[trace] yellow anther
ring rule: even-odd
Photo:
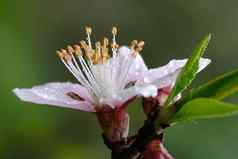
[[[100,50],[101,47],[101,43],[99,41],[95,43],[97,49],[98,47]]]
[[[139,47],[143,48],[145,44],[145,42],[143,41],[138,41],[140,42],[136,45]]]
[[[65,49],[61,49],[61,52],[64,54],[68,54],[66,50]]]
[[[113,26],[111,31],[112,33],[112,42],[109,42],[108,38],[105,37],[101,42],[96,42],[95,44],[95,48],[91,47],[93,46],[90,39],[90,35],[92,34],[92,28],[86,25],[85,30],[87,35],[86,40],[81,40],[79,44],[77,45],[72,46],[68,45],[66,49],[62,49],[58,51],[57,50],[57,55],[62,59],[68,62],[74,58],[73,56],[75,55],[80,56],[87,59],[91,62],[96,63],[103,63],[109,59],[111,55],[109,50],[112,50],[113,57],[117,52],[117,50],[119,46],[116,41],[116,35],[118,34],[118,30],[117,27]],[[138,52],[142,50],[144,43],[145,42],[141,41],[138,43],[135,39],[130,45],[134,52]]]
[[[90,60],[92,60],[93,54],[94,53],[89,52],[85,52],[86,57]]]
[[[113,26],[112,29],[112,33],[113,35],[117,35],[117,31],[118,33],[117,27]]]
[[[88,46],[84,40],[81,40],[80,43],[83,48],[86,49],[88,48]]]
[[[63,58],[67,61],[71,60],[71,57],[65,49],[61,49],[61,53],[62,53],[64,57]]]
[[[97,64],[101,62],[101,54],[98,52],[97,52],[93,54],[93,64]]]
[[[138,42],[137,40],[133,40],[130,45],[131,50],[132,49],[136,49],[135,48]]]
[[[68,52],[71,56],[75,51],[72,46],[67,46],[67,47]]]
[[[80,43],[85,52],[86,55],[89,59],[92,55],[93,50],[87,45],[87,43],[83,40],[81,40]]]
[[[137,53],[141,52],[145,44],[145,42],[144,41],[140,41],[136,46],[135,49],[135,53]]]
[[[62,52],[57,50],[56,53],[60,59],[63,59],[64,58],[64,54]]]
[[[108,38],[104,37],[103,42],[103,47],[105,47],[105,48],[109,45],[109,41]]]
[[[108,59],[109,57],[109,53],[107,52],[103,52],[102,55],[103,58]]]
[[[88,46],[84,40],[83,40],[81,41],[80,42],[80,43],[82,47],[84,50],[86,57],[90,59],[91,61],[91,58],[94,52],[94,50]]]
[[[135,50],[135,53],[137,53],[141,52],[143,48],[139,47],[138,46]]]
[[[102,59],[102,63],[104,63],[109,57],[109,47],[108,49],[109,42],[108,38],[104,37],[103,42],[102,51],[101,49],[102,54],[101,52]]]
[[[87,34],[91,35],[92,31],[92,28],[88,26],[85,27],[86,34]]]
[[[96,56],[96,58],[98,61],[101,56],[101,43],[100,42],[96,42],[95,45],[96,47],[94,56]]]
[[[82,55],[82,51],[80,46],[78,45],[74,45],[75,54],[79,56],[80,55]]]
[[[66,61],[70,61],[71,60],[71,56],[67,54],[64,56],[64,58]]]

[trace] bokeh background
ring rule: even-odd
[[[215,0],[156,0],[152,1],[132,0],[56,0],[0,0],[0,7],[0,93],[0,159],[7,159],[104,159],[110,157],[110,153],[105,147],[100,136],[101,132],[93,114],[59,108],[20,102],[12,93],[12,89],[16,87],[29,87],[51,81],[75,81],[56,57],[55,50],[64,47],[69,44],[74,44],[84,37],[84,25],[93,26],[94,36],[99,39],[106,35],[110,35],[111,26],[115,25],[119,27],[119,40],[121,44],[125,44],[134,39],[142,39],[146,41],[146,45],[142,53],[148,66],[153,67],[167,63],[171,58],[183,58],[188,57],[196,43],[206,34],[212,33],[213,37],[205,57],[210,57],[214,61],[206,70],[202,72],[194,83],[194,87],[218,75],[236,68],[238,64],[238,2],[234,0],[221,1]],[[178,159],[199,159],[203,158],[216,159],[237,159],[238,153],[238,116],[229,118],[221,119],[178,125],[167,130],[166,140],[165,144],[171,153]],[[130,108],[132,134],[142,123],[144,117],[137,100]],[[237,95],[226,100],[231,102],[238,103]]]

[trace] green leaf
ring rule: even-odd
[[[205,84],[204,84],[197,88],[192,90],[185,98],[181,100],[180,104],[182,105],[188,101],[199,97],[207,97],[216,99],[221,100],[237,92],[238,92],[238,69],[231,72],[225,74],[212,80]]]
[[[204,119],[211,118],[224,117],[232,115],[236,113],[238,113],[238,105],[221,102],[217,100],[208,98],[197,98],[186,103],[169,121],[169,123],[180,122],[185,121],[189,121],[197,119]]]
[[[192,80],[194,79],[197,72],[199,68],[199,61],[201,57],[204,53],[208,45],[211,38],[211,36],[210,34],[204,38],[197,46],[193,51],[193,52],[191,56],[184,67],[181,72],[178,76],[174,87],[173,88],[173,89],[165,104],[166,105],[170,104],[170,103],[176,95],[177,95],[187,87],[191,84]]]

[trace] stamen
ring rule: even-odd
[[[68,51],[69,54],[73,60],[73,62],[77,69],[80,70],[80,68],[75,58],[73,53],[76,51],[70,46],[67,47]]]
[[[112,33],[114,36],[117,35],[117,27],[113,26],[115,27],[112,27]]]
[[[92,48],[91,40],[90,36],[92,32],[92,28],[87,26],[86,28],[85,26],[85,30],[87,35],[87,41],[90,48]]]
[[[113,27],[112,28],[112,35],[113,35],[111,47],[112,47],[113,57],[117,56],[116,55],[117,48],[120,46],[116,43],[116,36],[118,32],[117,28],[115,26]]]
[[[61,49],[62,54],[64,55],[64,59],[67,61],[70,61],[71,60],[71,56],[69,55],[65,49]]]
[[[82,51],[80,46],[78,45],[74,45],[75,55],[80,56],[82,56]]]
[[[72,46],[67,46],[68,53],[71,55],[73,55],[73,54],[75,51]]]
[[[116,93],[122,89],[125,89],[133,85],[133,83],[128,83],[128,77],[129,71],[131,67],[134,63],[135,55],[142,51],[144,45],[144,41],[133,40],[129,46],[132,52],[124,60],[119,63],[116,59],[110,60],[108,58],[115,58],[118,52],[118,48],[119,46],[116,41],[116,37],[118,33],[118,29],[116,27],[112,27],[112,40],[113,41],[109,42],[108,38],[103,38],[102,42],[96,42],[94,47],[91,42],[92,27],[85,27],[86,35],[87,35],[86,40],[82,40],[79,44],[71,46],[67,46],[67,49],[63,49],[56,51],[58,56],[62,62],[79,82],[79,83],[87,88],[89,92],[99,105],[101,100]],[[72,98],[78,100],[82,100],[79,95],[71,92],[70,91],[67,95]],[[96,65],[101,64],[103,65]]]
[[[130,47],[132,50],[135,50],[135,48],[138,42],[137,40],[133,40],[132,42],[131,40]]]
[[[88,46],[84,40],[81,40],[80,43],[83,48],[84,50],[85,48],[85,52],[88,48]]]
[[[86,26],[85,29],[87,34],[91,35],[92,31],[92,28],[88,26]]]
[[[103,64],[109,57],[109,49],[108,48],[109,42],[108,38],[104,38],[103,40],[102,53],[102,58]]]
[[[77,63],[73,55],[71,56],[73,60],[74,64],[73,64],[69,54],[68,54],[66,50],[62,49],[61,51],[57,51],[57,53],[60,58],[62,62],[66,67],[74,76],[78,81],[88,89],[90,94],[92,94],[92,98],[95,94],[95,96],[99,97],[98,89],[96,88],[97,89],[96,91],[94,87],[93,89],[92,81],[90,81],[87,79],[85,77],[80,68],[79,68]],[[75,63],[76,67],[74,65]]]
[[[108,38],[104,37],[103,42],[103,46],[106,48],[108,46],[109,42]]]
[[[145,44],[145,42],[144,41],[140,41],[137,45],[135,49],[136,54],[137,53],[141,52]]]
[[[65,49],[61,49],[61,52],[66,55],[67,53],[67,52]]]
[[[93,62],[94,64],[98,64],[101,60],[102,55],[101,54],[101,43],[100,42],[96,42],[95,47],[96,45],[95,54],[93,56]]]
[[[84,74],[82,72],[76,60],[72,54],[73,63],[74,62],[72,66],[71,64],[71,69],[74,65],[78,69],[74,69],[74,70],[79,72],[81,77],[82,78],[87,81],[88,80],[87,84],[88,83],[97,89],[93,91],[98,95],[99,89],[98,84],[96,82],[95,75],[91,66],[91,58],[89,54],[93,50],[89,48],[88,47],[85,41],[82,41],[80,42],[83,47],[85,51],[86,56],[89,58],[89,64],[86,63],[82,55],[82,51],[79,45],[74,45],[75,49],[74,51],[75,53],[78,57],[80,63],[82,67]],[[84,76],[85,75],[87,76]]]
[[[99,41],[95,43],[96,48],[96,52],[99,52],[100,54],[101,50],[101,43]]]
[[[60,59],[64,59],[64,54],[60,51],[57,50],[56,53]]]
[[[145,43],[144,41],[140,41],[138,44],[138,47],[144,47]]]
[[[93,50],[88,46],[84,40],[81,40],[80,43],[85,52],[86,57],[91,61],[92,55]]]

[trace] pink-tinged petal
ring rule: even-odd
[[[151,69],[146,73],[144,79],[138,82],[139,84],[146,83],[154,84],[158,87],[156,88],[162,88],[174,84],[178,75],[182,69],[185,65],[187,61],[187,59],[184,59],[180,60],[171,60],[168,64],[158,68],[152,69]],[[201,58],[199,62],[199,70],[196,72],[199,72],[207,66],[211,61],[210,59],[205,58]]]
[[[55,83],[48,83],[43,85],[37,86],[32,87],[34,88],[27,89],[23,88],[23,89],[16,88],[12,91],[23,101],[30,102],[40,104],[54,105],[55,106],[76,109],[89,112],[95,112],[92,102],[91,98],[86,88],[85,88],[78,84],[73,84],[68,82],[64,83],[61,83],[57,82]]]
[[[156,86],[152,85],[145,85],[141,86],[133,86],[129,88],[125,89],[112,97],[113,98],[105,99],[104,102],[105,103],[111,106],[112,108],[124,106],[126,102],[126,104],[127,104],[132,101],[133,98],[137,96],[150,97],[155,97],[157,94],[157,90]]]
[[[130,68],[127,76],[128,80],[126,81],[135,81],[141,78],[141,77],[148,69],[141,55],[140,54],[132,55],[133,54],[132,50],[125,46],[123,46],[119,48],[118,52],[118,56],[121,61],[120,63],[122,64],[124,61],[128,60],[129,62],[129,66]],[[125,70],[125,68],[123,68],[123,65],[120,65],[120,68],[118,69]],[[124,67],[128,67],[128,64],[127,66]]]

